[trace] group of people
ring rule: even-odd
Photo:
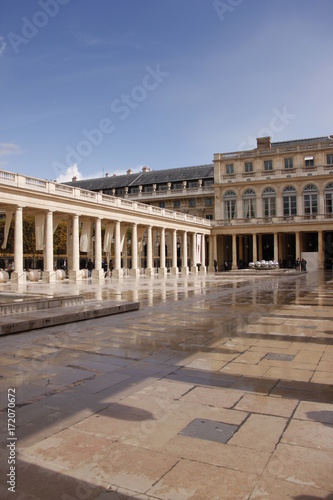
[[[305,271],[307,270],[306,265],[307,267],[307,262],[303,257],[300,261],[300,258],[297,258],[295,264],[295,268],[298,272],[299,268],[301,271]]]
[[[112,272],[114,268],[113,265],[113,261],[111,258],[109,262],[109,268],[106,259],[103,259],[102,264],[102,268],[104,272],[104,276],[106,277],[109,269],[110,272],[110,276],[112,276]],[[92,272],[95,266],[94,267],[94,262],[90,259],[89,259],[86,266],[88,270],[88,277],[90,277],[92,276]]]

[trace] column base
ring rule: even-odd
[[[158,275],[163,276],[167,275],[167,268],[165,267],[160,267],[158,270]]]
[[[18,285],[25,284],[26,282],[26,273],[27,272],[23,271],[21,273],[14,271],[11,274],[11,280],[10,278],[11,283]]]
[[[42,281],[45,283],[55,283],[56,281],[56,271],[43,271],[42,274]]]
[[[69,281],[74,282],[78,282],[82,281],[82,274],[81,270],[70,270],[68,274],[69,277]]]
[[[119,269],[113,269],[112,273],[112,277],[117,278],[118,278],[118,279],[123,277],[123,269],[121,268]]]
[[[145,271],[145,275],[148,276],[153,276],[155,273],[155,268],[146,268]]]
[[[171,275],[177,275],[179,274],[179,270],[178,267],[172,267],[170,273],[171,271]]]
[[[196,266],[192,266],[191,269],[191,273],[193,274],[197,274],[198,272],[198,267]]]
[[[201,274],[205,274],[207,273],[207,269],[206,266],[201,266],[200,269],[199,273]]]
[[[131,268],[129,272],[130,276],[136,277],[136,278],[140,276],[140,270],[137,268]]]
[[[100,282],[104,281],[104,276],[105,274],[103,269],[94,269],[92,272],[92,281],[96,282]]]
[[[188,275],[189,273],[189,268],[187,267],[182,267],[181,269],[181,273],[184,275]]]
[[[208,272],[210,273],[214,273],[215,271],[214,267],[213,266],[209,266],[208,268]]]

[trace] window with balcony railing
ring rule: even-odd
[[[252,218],[256,217],[256,195],[255,191],[251,189],[247,189],[243,194],[243,217],[246,219]]]
[[[324,198],[325,214],[328,215],[332,215],[333,213],[333,183],[328,183],[324,191]]]
[[[275,217],[276,215],[276,193],[274,189],[269,187],[264,190],[262,195],[263,207],[263,213],[264,217],[269,217],[267,218]]]
[[[296,189],[292,186],[287,186],[283,191],[282,198],[283,196],[283,213],[284,217],[289,217],[297,215],[297,194]]]
[[[237,197],[235,192],[231,190],[229,190],[225,193],[224,198],[224,218],[229,220],[231,219],[235,219],[236,217],[236,206]]]
[[[304,188],[303,192],[304,214],[305,215],[307,216],[316,215],[318,211],[318,191],[317,187],[313,184],[309,184]]]

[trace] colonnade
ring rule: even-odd
[[[189,231],[184,228],[164,227],[148,223],[143,223],[104,219],[100,217],[90,217],[90,221],[94,226],[94,242],[93,249],[94,269],[92,273],[92,279],[98,281],[104,280],[104,270],[102,266],[103,245],[102,236],[102,224],[113,223],[113,269],[112,276],[120,279],[123,275],[122,261],[124,243],[121,236],[125,228],[131,230],[131,267],[129,271],[130,276],[138,277],[141,272],[141,266],[139,260],[141,255],[143,239],[146,247],[145,253],[146,263],[144,274],[151,277],[156,271],[153,261],[153,230],[158,233],[160,253],[159,258],[158,274],[163,276],[167,274],[168,269],[166,265],[166,244],[167,236],[170,241],[171,259],[172,265],[169,270],[172,275],[177,275],[180,271],[184,274],[193,273],[206,273],[206,234],[198,230]],[[67,220],[67,252],[68,274],[70,280],[75,282],[82,280],[82,271],[80,267],[80,216],[76,214],[64,215]],[[52,283],[56,281],[56,271],[54,267],[53,241],[54,227],[54,213],[51,209],[45,213],[43,256],[44,266],[42,277],[44,282]],[[14,237],[14,271],[12,275],[13,282],[24,283],[26,279],[26,274],[23,265],[23,207],[16,207],[15,212]],[[180,270],[178,266],[178,254],[180,248],[183,262]],[[111,239],[109,247],[105,252],[107,257],[111,257]],[[138,227],[140,227],[140,238],[138,234]],[[191,245],[188,252],[188,241]],[[125,250],[127,256],[127,244]],[[187,264],[190,259],[190,266]],[[87,215],[83,218],[87,220]]]
[[[238,269],[240,261],[262,261],[266,252],[266,260],[275,260],[281,264],[285,259],[295,260],[301,256],[303,252],[315,252],[318,256],[318,269],[324,269],[325,251],[324,237],[325,231],[319,230],[309,233],[299,230],[292,231],[280,232],[244,234],[240,233],[224,234],[212,234],[210,237],[210,255],[209,262],[218,261],[221,265],[226,260],[231,263],[231,269]],[[270,238],[271,244],[265,248],[263,241],[263,237]],[[310,236],[310,241],[305,244],[304,239],[305,235]]]

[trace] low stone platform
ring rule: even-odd
[[[11,303],[0,306],[0,335],[5,335],[64,324],[127,312],[137,310],[141,307],[139,302],[91,301],[84,301],[83,296],[73,296],[71,297],[63,297],[45,298],[16,303]],[[7,312],[5,315],[3,311]]]

